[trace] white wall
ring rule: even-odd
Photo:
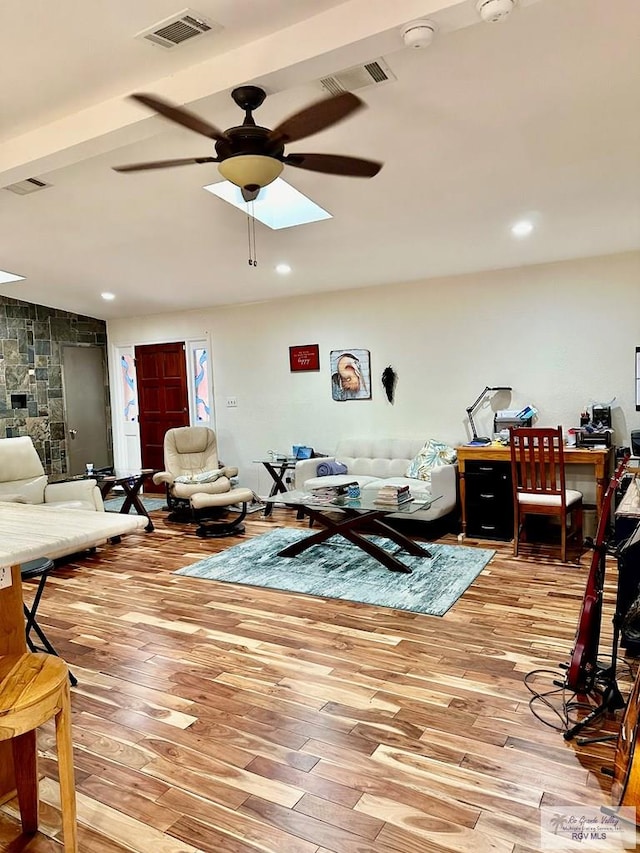
[[[514,393],[495,397],[499,408],[518,408],[529,402],[539,411],[539,425],[576,426],[580,411],[592,401],[607,402],[616,396],[613,413],[616,443],[629,444],[629,431],[640,427],[640,413],[635,411],[635,347],[640,344],[640,252],[616,255],[290,299],[184,313],[124,319],[107,323],[110,346],[210,336],[219,446],[225,463],[239,465],[242,483],[264,494],[271,484],[262,467],[251,463],[271,450],[290,452],[292,443],[309,445],[329,454],[340,436],[361,435],[435,437],[456,444],[469,439],[466,411],[485,385],[511,385]],[[329,350],[360,347],[371,351],[373,400],[336,402],[331,399]],[[320,347],[320,372],[290,373],[289,346],[318,343]],[[388,403],[379,378],[388,364],[399,374],[394,406]],[[488,402],[475,417],[478,434],[492,434],[493,410]],[[225,408],[226,396],[237,396],[238,408]],[[590,482],[586,478],[585,497],[592,500]],[[584,487],[579,472],[574,484]]]

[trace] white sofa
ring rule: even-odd
[[[97,546],[128,533],[144,529],[148,522],[147,517],[105,512],[101,492],[92,478],[50,484],[37,452],[30,437],[0,438],[0,565],[11,565],[13,554],[27,554],[21,562],[28,560],[30,548],[35,556],[40,556],[46,546],[46,555],[52,559],[68,556]]]
[[[425,444],[425,439],[396,439],[351,438],[340,441],[333,456],[297,461],[295,471],[295,488],[304,491],[325,486],[336,485],[357,481],[363,491],[377,490],[382,484],[409,485],[412,495],[418,498],[426,492],[439,497],[428,509],[418,511],[409,518],[422,521],[435,521],[453,512],[457,506],[457,464],[450,464],[434,467],[431,473],[431,486],[421,480],[408,478],[404,475],[411,461]],[[318,463],[339,462],[347,466],[347,473],[318,477],[316,472]]]
[[[104,507],[101,494],[95,480],[85,479],[66,482],[49,484],[41,461],[30,437],[0,438],[0,501],[42,505],[50,507],[103,511]]]

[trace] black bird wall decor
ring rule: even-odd
[[[391,366],[387,366],[382,373],[381,381],[386,395],[389,402],[392,404],[394,403],[395,390],[397,382],[397,374]]]

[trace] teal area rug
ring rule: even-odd
[[[441,616],[455,603],[495,554],[495,550],[425,543],[432,555],[432,559],[412,556],[400,550],[396,544],[381,537],[370,537],[398,557],[413,570],[411,574],[391,572],[356,546],[337,536],[292,558],[278,557],[278,551],[310,534],[306,531],[292,528],[280,528],[176,571],[175,574],[352,601]]]
[[[152,498],[143,496],[139,496],[141,499],[143,505],[148,512],[155,510],[162,509],[166,504],[166,500],[163,498]],[[125,500],[125,495],[120,496],[108,497],[104,502],[105,510],[111,512],[119,512]]]

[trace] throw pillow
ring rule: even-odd
[[[414,479],[423,480],[427,482],[431,481],[431,470],[435,467],[455,463],[457,458],[456,452],[454,448],[444,443],[432,439],[427,441],[423,447],[415,457],[410,462],[406,472],[406,477]]]

